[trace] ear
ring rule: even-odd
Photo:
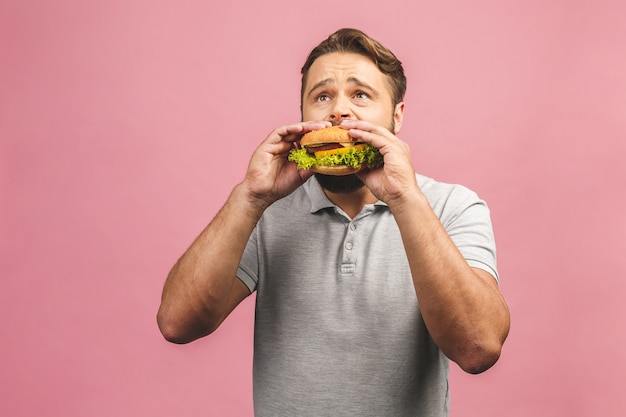
[[[396,104],[393,117],[395,123],[394,134],[398,134],[400,131],[402,126],[403,120],[404,110],[405,106],[404,102],[399,102],[401,103]]]

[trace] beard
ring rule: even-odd
[[[322,188],[332,193],[349,194],[354,192],[362,188],[364,184],[355,174],[351,174],[343,176],[335,176],[316,173],[314,175]],[[393,133],[395,130],[395,121],[393,117],[388,127],[388,130]]]
[[[317,180],[323,189],[325,189],[330,192],[335,193],[347,194],[355,192],[364,186],[364,183],[354,174],[342,176],[325,175],[323,174],[315,173],[314,175]]]

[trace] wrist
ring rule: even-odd
[[[422,210],[432,210],[430,204],[419,187],[416,185],[402,192],[398,196],[387,203],[391,211],[395,217],[401,216],[407,213],[411,216],[413,216]]]
[[[245,181],[234,187],[230,198],[237,207],[240,212],[254,220],[256,222],[267,208],[274,202],[265,196],[262,196],[250,190]]]

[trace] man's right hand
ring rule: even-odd
[[[245,178],[242,184],[246,190],[251,203],[263,210],[274,202],[286,196],[292,192],[311,176],[313,172],[306,170],[298,170],[296,164],[287,160],[289,153],[293,148],[293,143],[300,139],[302,135],[308,132],[330,126],[330,122],[318,121],[310,121],[281,126],[273,131],[259,146],[252,155]]]

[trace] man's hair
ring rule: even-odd
[[[360,54],[372,60],[373,62],[383,74],[387,75],[390,85],[392,101],[393,106],[403,101],[406,88],[406,79],[402,64],[394,54],[387,48],[358,29],[346,28],[339,30],[332,34],[311,51],[301,71],[302,75],[301,96],[301,100],[304,100],[305,87],[309,70],[316,59],[326,54],[337,52],[342,53],[355,53]]]

